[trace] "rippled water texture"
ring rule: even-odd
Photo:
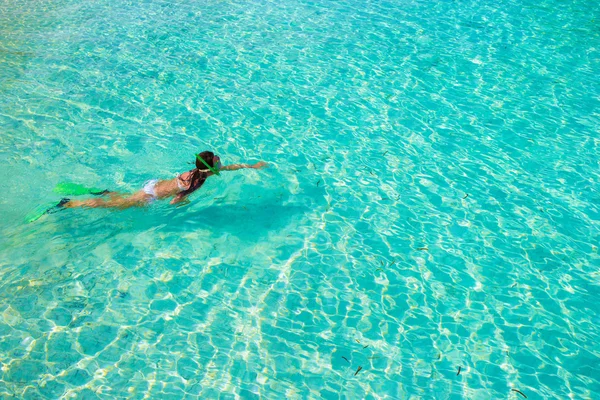
[[[600,204],[600,6],[597,1],[291,1],[5,1],[0,4],[0,397],[37,398],[268,399],[521,399],[518,389],[530,399],[600,399]],[[149,178],[168,178],[189,168],[195,151],[213,148],[226,163],[267,160],[272,167],[263,171],[246,170],[211,178],[188,206],[174,207],[160,203],[135,211],[66,210],[26,225],[23,217],[36,206],[60,198],[51,191],[58,182],[69,181],[122,191],[135,191]]]

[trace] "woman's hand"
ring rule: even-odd
[[[266,162],[262,161],[251,166],[251,168],[256,169],[262,169],[267,167],[269,165]]]

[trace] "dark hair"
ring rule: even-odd
[[[204,164],[199,158],[205,161],[209,166],[214,167],[214,153],[209,151],[204,151],[196,155],[195,164],[196,168],[190,171],[192,173],[184,183],[189,183],[189,188],[186,190],[181,192],[180,195],[186,195],[191,193],[201,187],[207,178],[210,171],[206,171],[208,168]]]

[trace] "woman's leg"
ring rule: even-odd
[[[82,207],[97,208],[113,208],[124,209],[134,207],[142,207],[147,205],[151,197],[146,194],[142,190],[131,195],[118,194],[113,192],[108,199],[102,198],[83,200],[71,200],[63,206],[66,208],[78,208]]]

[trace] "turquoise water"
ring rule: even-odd
[[[518,389],[531,399],[600,398],[600,224],[600,5],[595,1],[291,1],[8,1],[0,6],[0,396],[21,398],[284,399],[519,399]],[[174,208],[162,202],[134,211],[66,210],[25,225],[22,218],[39,204],[58,199],[51,189],[61,180],[125,191],[138,190],[147,179],[171,177],[190,168],[195,150],[214,149],[225,163],[269,161],[269,170],[233,172],[209,180],[188,206]]]

